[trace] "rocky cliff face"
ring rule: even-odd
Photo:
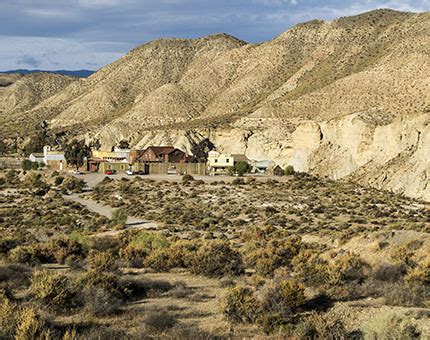
[[[0,128],[1,133],[31,133],[24,130],[42,120],[50,120],[50,128],[91,139],[98,138],[106,149],[123,139],[128,139],[133,146],[142,147],[154,144],[173,144],[189,151],[192,144],[208,136],[219,149],[234,153],[245,153],[253,159],[272,159],[282,165],[292,164],[296,169],[334,178],[352,176],[360,182],[430,200],[428,185],[429,173],[430,58],[430,13],[417,14],[379,10],[328,22],[314,21],[298,25],[270,41],[262,44],[249,44],[224,34],[197,39],[161,39],[138,47],[114,63],[103,68],[88,78],[74,81],[54,95],[22,113],[31,123],[16,125],[12,120]]]

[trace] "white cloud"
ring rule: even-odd
[[[120,43],[104,41],[87,42],[71,39],[65,39],[34,37],[26,37],[0,36],[0,44],[9,48],[2,50],[0,61],[0,70],[4,70],[20,68],[36,68],[51,70],[60,68],[69,69],[96,69],[107,64],[112,62],[120,57],[132,47],[127,44],[117,45]],[[115,49],[122,51],[114,52]]]

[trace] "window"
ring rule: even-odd
[[[217,163],[218,163],[218,159],[215,159],[214,162]]]
[[[226,160],[226,163],[229,163],[230,159],[228,157]]]

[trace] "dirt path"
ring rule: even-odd
[[[109,206],[100,204],[92,199],[84,198],[78,194],[74,194],[72,195],[63,195],[64,199],[76,202],[84,206],[89,210],[106,217],[110,219],[112,216],[112,214],[115,209]],[[126,224],[126,228],[149,229],[157,229],[159,225],[155,222],[141,219],[131,216],[128,216]],[[111,236],[116,235],[122,232],[124,230],[113,230],[97,234],[97,236]]]

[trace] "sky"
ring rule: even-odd
[[[353,15],[379,8],[389,8],[402,11],[421,12],[430,11],[430,0],[226,0],[0,0],[0,71],[21,68],[51,70],[66,69],[70,70],[85,69],[95,70],[117,59],[135,47],[151,40],[163,37],[195,38],[206,35],[224,32],[248,42],[259,42],[271,39],[298,23],[315,19],[331,20],[338,17]]]

